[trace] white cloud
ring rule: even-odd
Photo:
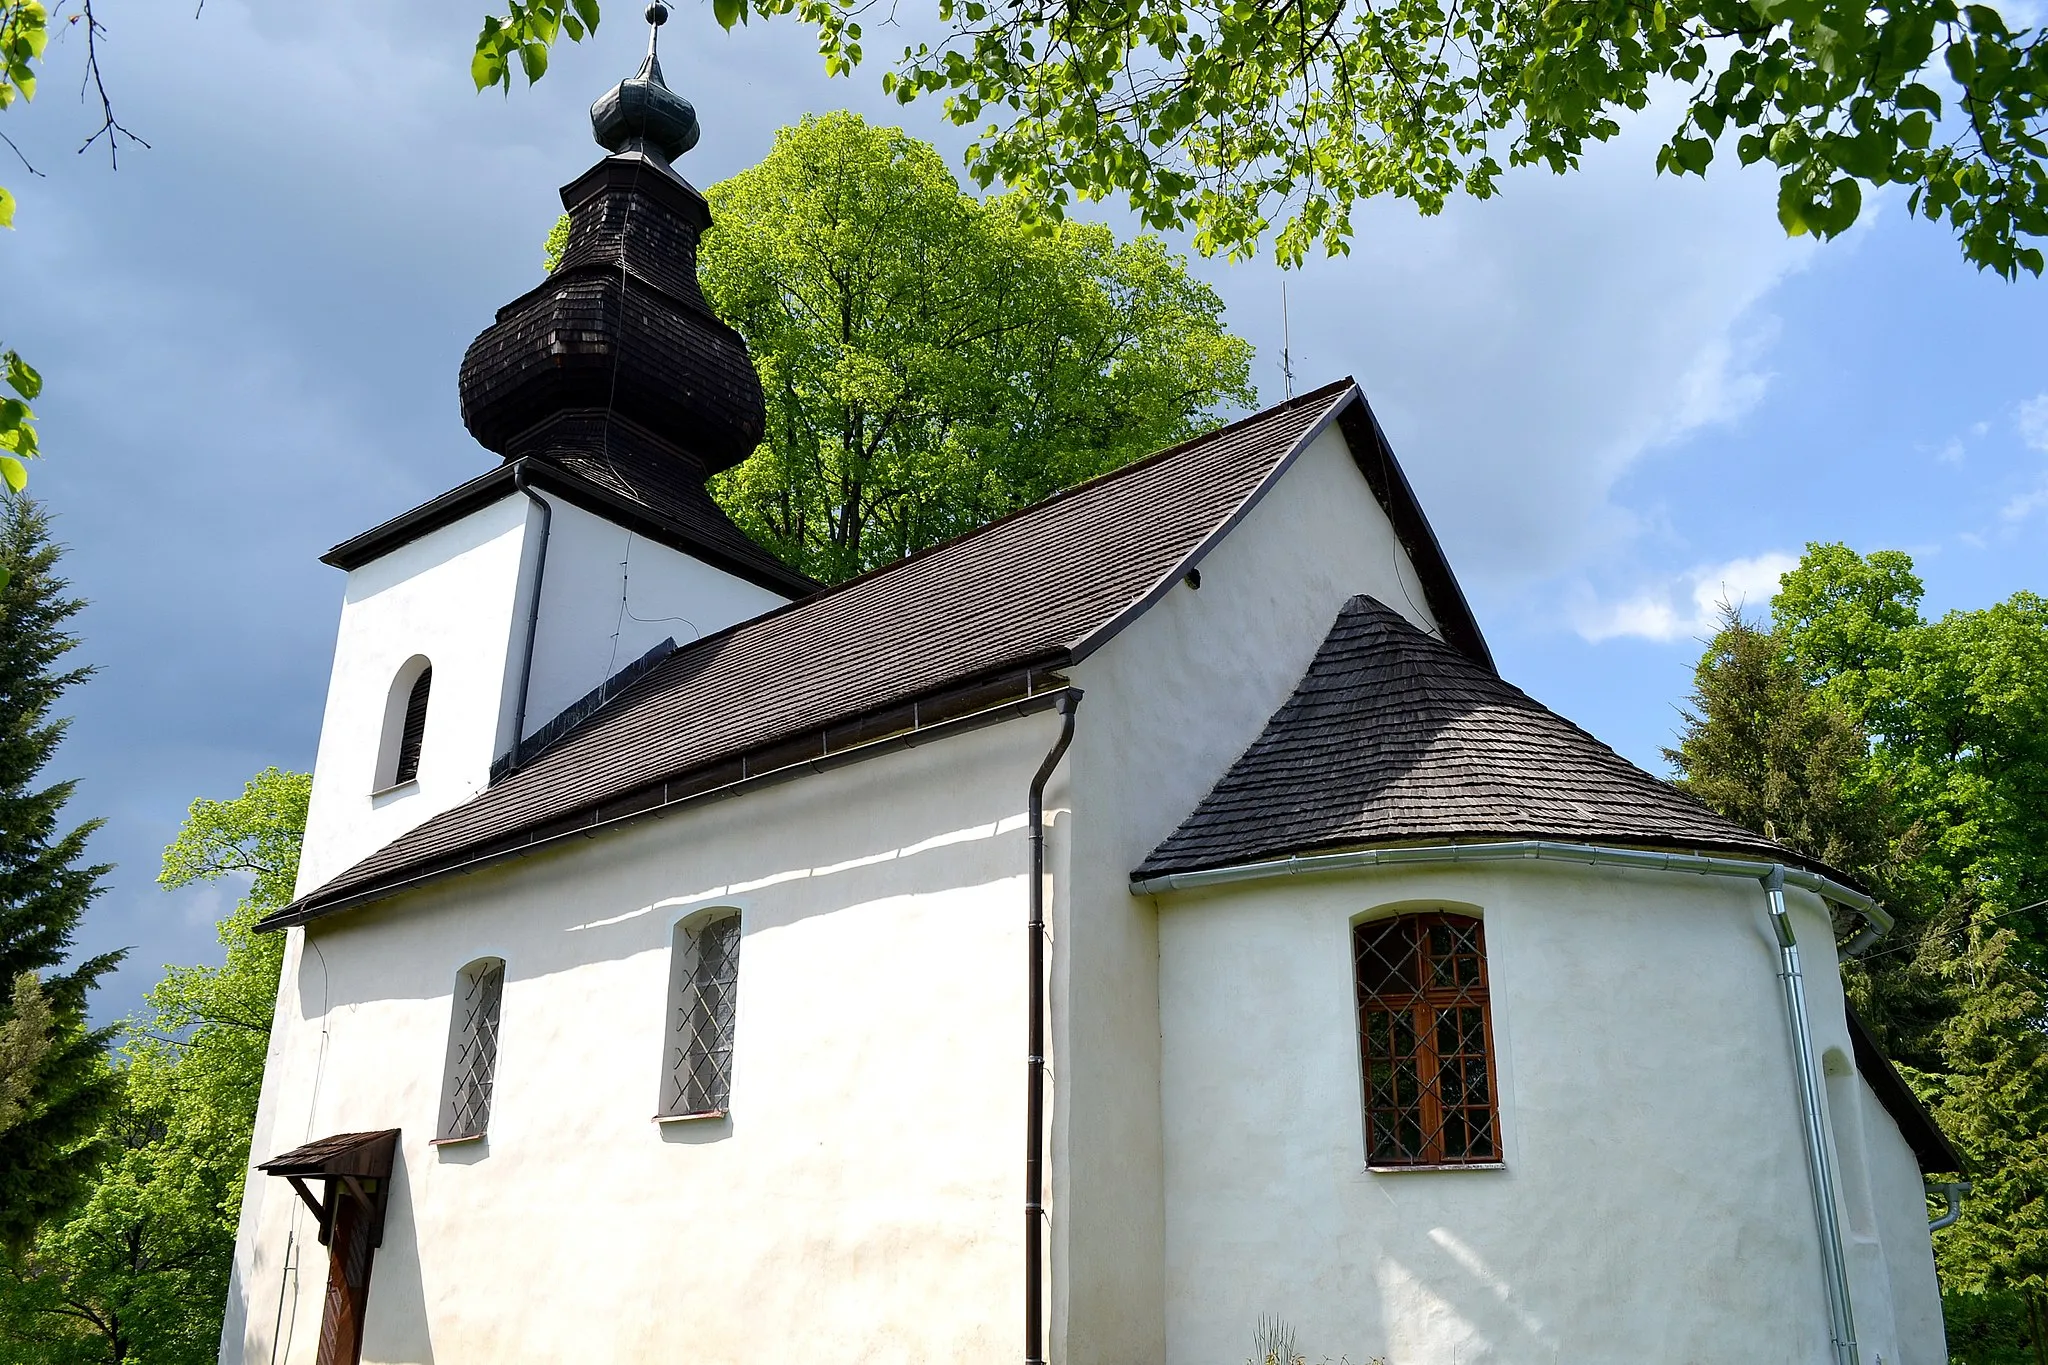
[[[2016,423],[2023,442],[2032,449],[2048,452],[2048,392],[2044,392],[2022,402],[2017,406]]]
[[[1774,175],[1719,162],[1708,180],[1654,175],[1655,146],[1677,122],[1678,108],[1667,100],[1633,118],[1621,138],[1588,151],[1584,167],[1565,178],[1534,170],[1509,176],[1497,201],[1455,200],[1440,217],[1423,218],[1401,200],[1362,205],[1351,257],[1311,261],[1291,283],[1292,351],[1303,386],[1353,373],[1363,385],[1466,584],[1484,595],[1575,573],[1644,537],[1644,519],[1615,489],[1652,452],[1749,415],[1769,391],[1778,327],[1767,300],[1815,251],[1811,238],[1787,239],[1776,219]],[[1279,274],[1268,266],[1211,266],[1197,266],[1224,293],[1232,327],[1256,341],[1267,398],[1279,398],[1280,307]]]
[[[2011,499],[2001,508],[2000,519],[2007,523],[2015,523],[2025,520],[2037,511],[2048,508],[2048,480],[2042,480],[2032,489]]]
[[[1941,463],[1955,464],[1963,462],[1966,448],[1960,438],[1952,436],[1936,451],[1936,457]]]
[[[1570,612],[1576,629],[1585,640],[1596,643],[1613,638],[1634,637],[1660,642],[1709,638],[1718,627],[1724,603],[1753,613],[1765,607],[1778,590],[1780,577],[1799,563],[1795,555],[1775,551],[1718,564],[1701,566],[1617,602],[1603,603],[1588,589],[1582,589]]]

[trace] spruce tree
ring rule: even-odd
[[[35,502],[18,496],[0,501],[0,568],[8,577],[0,592],[0,981],[15,983],[25,972],[34,974],[51,1023],[27,1084],[19,1118],[0,1134],[0,1245],[18,1245],[43,1221],[78,1198],[101,1155],[95,1135],[119,1088],[105,1055],[114,1030],[86,1027],[86,995],[122,955],[108,952],[65,967],[81,916],[101,891],[107,867],[85,862],[87,841],[100,823],[93,819],[66,828],[73,781],[44,782],[42,776],[69,724],[52,712],[65,693],[89,677],[91,668],[62,666],[79,642],[67,625],[84,606],[55,571],[62,550],[51,540],[48,518]],[[14,1021],[12,993],[0,1008],[0,1025]]]

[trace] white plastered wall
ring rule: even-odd
[[[407,831],[484,790],[492,761],[510,751],[540,533],[540,512],[524,494],[515,493],[385,554],[348,574],[297,890],[314,889]],[[784,604],[787,599],[551,496],[551,510],[525,733],[533,732],[665,638],[681,644]],[[394,679],[422,656],[434,667],[418,781],[390,789],[378,769],[379,755],[392,747]]]
[[[1055,920],[1053,1051],[1052,1360],[1084,1365],[1159,1361],[1166,1351],[1166,1232],[1159,1084],[1158,922],[1150,901],[1129,894],[1129,871],[1189,813],[1291,693],[1348,598],[1366,592],[1432,629],[1412,567],[1334,424],[1323,432],[1201,564],[1201,587],[1178,586],[1071,674],[1085,690],[1070,767],[1076,796],[1066,885]]]
[[[1043,713],[733,799],[679,810],[314,924],[289,956],[255,1159],[326,1133],[399,1126],[404,1132],[386,1236],[375,1263],[363,1357],[367,1363],[574,1360],[748,1365],[761,1360],[963,1361],[1014,1356],[1021,1313],[1025,790],[1058,722]],[[744,915],[731,1119],[668,1125],[653,1122],[666,1047],[670,929],[694,909],[736,905]],[[282,1310],[278,1362],[305,1365],[314,1355],[326,1258],[285,1183],[253,1176],[249,1189],[223,1361],[268,1364]],[[487,954],[507,961],[493,1111],[485,1143],[433,1149],[452,985],[462,965]],[[296,1281],[284,1261],[293,1227],[301,1240]],[[1066,783],[1056,780],[1048,802],[1058,825]]]
[[[1827,1318],[1793,1068],[1764,896],[1747,881],[1531,863],[1253,883],[1161,898],[1161,963],[1170,1365],[1238,1365],[1261,1313],[1291,1323],[1306,1355],[1463,1365],[1467,1362],[1813,1361],[1827,1357]],[[1349,929],[1359,915],[1435,905],[1478,912],[1485,922],[1505,1162],[1500,1170],[1377,1172],[1365,1169]],[[1818,1049],[1848,1048],[1837,980],[1826,954],[1809,954],[1807,984]],[[1830,923],[1816,898],[1792,892],[1793,915],[1804,942],[1827,944]],[[1872,1331],[1862,1358],[1901,1359]],[[1896,1199],[1897,1172],[1883,1171],[1884,1197]]]
[[[298,878],[299,893],[315,888],[429,817],[467,800],[483,788],[497,747],[527,534],[528,502],[516,494],[463,517],[348,573]],[[382,782],[376,770],[396,677],[414,656],[424,656],[434,667],[417,782],[378,794]]]
[[[593,514],[554,495],[544,494],[552,509],[535,658],[526,711],[527,733],[533,732],[666,638],[680,645],[786,604],[788,599]],[[518,631],[523,636],[527,596],[522,585]]]
[[[1882,1359],[1902,1365],[1941,1365],[1948,1359],[1940,1296],[1924,1194],[1925,1180],[1910,1147],[1867,1084],[1860,1087],[1876,1236],[1882,1248],[1877,1263],[1866,1272],[1880,1278],[1889,1311],[1893,1349],[1885,1352]],[[1859,1329],[1863,1319],[1858,1303]]]

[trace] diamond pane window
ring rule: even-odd
[[[499,1036],[499,1021],[505,966],[503,959],[487,958],[468,965],[458,976],[453,1001],[446,1081],[436,1141],[455,1141],[485,1136],[488,1127]]]
[[[1501,1158],[1482,921],[1465,915],[1430,913],[1366,921],[1355,926],[1353,934],[1368,1165],[1380,1167],[1497,1163]]]
[[[739,914],[731,912],[676,929],[671,972],[670,1040],[662,1083],[660,1117],[669,1118],[723,1115],[729,1109],[741,927]]]

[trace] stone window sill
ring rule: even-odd
[[[728,1117],[728,1111],[723,1109],[684,1113],[656,1115],[652,1121],[663,1125],[677,1123],[718,1120]]]
[[[459,1145],[484,1141],[487,1137],[487,1133],[483,1132],[447,1137],[440,1137],[430,1140],[430,1146],[438,1147]]]

